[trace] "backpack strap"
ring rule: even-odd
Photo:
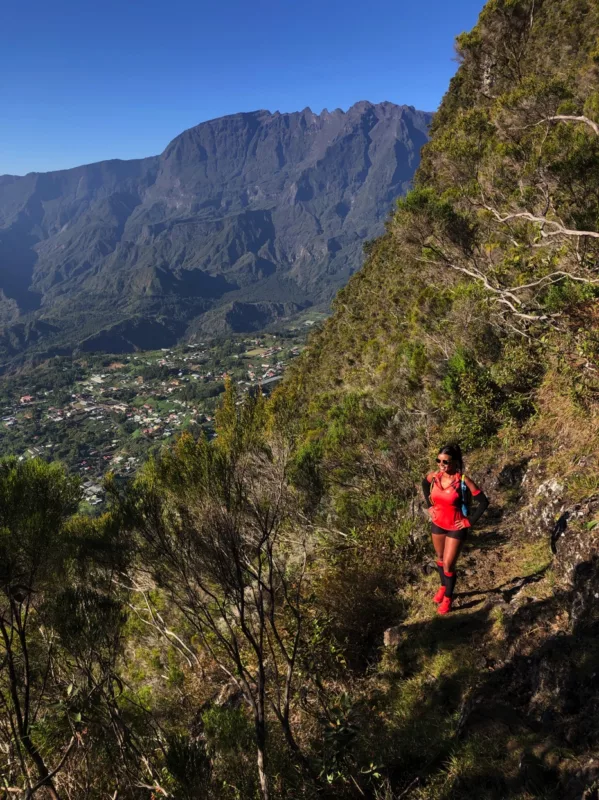
[[[461,506],[462,514],[467,517],[469,510],[467,501],[468,491],[469,491],[463,474],[460,474],[459,478],[460,482],[459,484],[460,490]]]

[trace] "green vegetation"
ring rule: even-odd
[[[583,416],[590,414],[598,395],[599,337],[596,324],[599,292],[598,255],[599,124],[596,120],[599,74],[597,55],[598,16],[595,4],[579,0],[488,2],[474,31],[457,39],[461,64],[433,124],[431,142],[425,147],[414,190],[399,200],[383,237],[369,244],[367,263],[335,300],[335,312],[312,341],[276,400],[281,421],[288,419],[286,407],[303,408],[302,417],[294,416],[299,453],[310,453],[310,473],[327,475],[334,506],[350,484],[362,504],[375,490],[386,509],[406,500],[396,479],[387,493],[376,472],[374,484],[359,469],[364,460],[380,464],[400,450],[404,469],[413,478],[426,467],[430,448],[445,440],[458,440],[466,449],[496,448],[519,437],[538,416],[542,387],[555,384],[557,404],[566,390]],[[343,410],[351,398],[359,398],[371,415],[384,414],[389,421],[382,435]],[[339,475],[339,457],[332,446],[334,440],[342,442],[343,459],[355,465],[350,475]],[[325,419],[336,419],[335,427],[324,425]]]
[[[243,401],[229,380],[212,441],[185,434],[144,467],[127,487],[108,479],[109,508],[100,518],[77,514],[80,492],[77,479],[66,477],[60,468],[35,459],[0,463],[0,496],[2,500],[2,614],[3,666],[0,697],[9,726],[2,727],[2,773],[11,792],[42,789],[53,797],[76,793],[88,784],[99,797],[113,786],[131,798],[151,792],[176,797],[315,797],[332,784],[336,792],[375,786],[381,777],[366,751],[359,753],[351,718],[357,713],[348,695],[333,688],[347,670],[360,664],[383,625],[400,611],[391,591],[401,566],[356,564],[354,547],[340,546],[323,530],[314,538],[311,527],[302,525],[301,498],[286,481],[292,453],[282,440],[269,439],[269,417],[263,396],[250,392]],[[363,591],[365,579],[379,599],[375,602]]]
[[[76,482],[42,461],[7,461],[0,470],[0,544],[8,569],[1,583],[0,656],[10,668],[0,672],[0,769],[7,792],[57,797],[190,798],[371,798],[375,800],[557,800],[596,797],[599,699],[596,686],[599,574],[599,462],[599,326],[597,295],[599,243],[599,9],[585,0],[489,0],[474,31],[458,38],[461,66],[440,109],[413,191],[399,203],[383,237],[369,244],[366,266],[337,297],[335,310],[269,400],[227,378],[221,398],[181,398],[218,405],[212,431],[190,430],[149,457],[130,482],[107,478],[107,503],[101,516],[81,514]],[[461,556],[457,608],[447,619],[436,616],[431,600],[436,581],[417,486],[442,441],[458,437],[467,451],[468,472],[492,495],[491,512]],[[131,378],[144,377],[143,392],[125,397],[132,407],[165,413],[165,398],[146,392],[146,381],[169,381],[168,365],[151,359]],[[230,344],[227,358],[256,358],[265,343]],[[86,378],[81,363],[73,363],[61,389]]]

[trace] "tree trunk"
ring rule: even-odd
[[[269,800],[269,783],[266,771],[266,729],[264,719],[256,719],[257,762],[259,777],[260,789],[263,800]]]
[[[31,740],[29,735],[21,736],[21,740],[27,752],[35,763],[38,772],[39,780],[37,787],[39,789],[44,788],[52,800],[60,800],[60,797],[55,787],[48,769],[39,752]],[[29,798],[33,796],[33,792],[27,791],[26,797]]]

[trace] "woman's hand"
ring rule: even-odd
[[[434,506],[430,506],[427,510],[428,513],[432,521],[433,520],[434,522],[435,514],[435,510]]]
[[[470,522],[466,519],[461,519],[463,520],[458,520],[456,523],[456,529],[460,530],[465,529],[471,527]]]

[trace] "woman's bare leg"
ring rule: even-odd
[[[441,556],[444,564],[445,571],[451,573],[455,571],[455,567],[463,544],[463,542],[458,539],[450,537],[438,537],[445,539],[443,552]]]
[[[446,543],[446,538],[445,534],[439,534],[433,533],[432,538],[435,551],[437,556],[437,560],[444,562],[444,554]]]

